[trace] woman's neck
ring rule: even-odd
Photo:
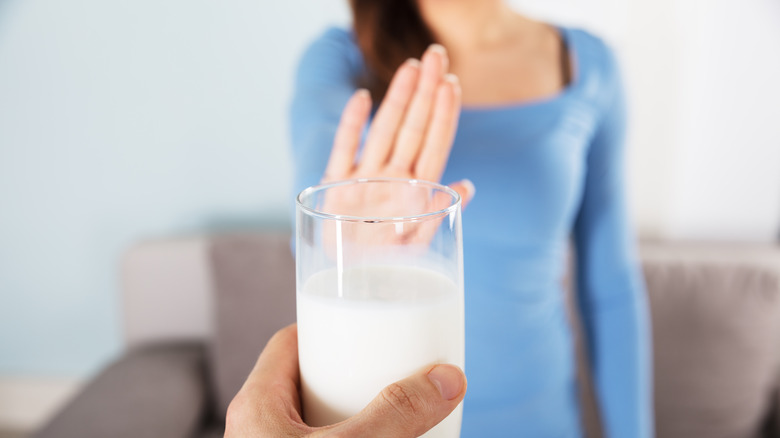
[[[467,51],[499,45],[517,36],[518,32],[520,17],[501,0],[417,0],[422,18],[434,34],[436,40],[444,45],[451,51]]]

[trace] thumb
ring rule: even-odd
[[[474,196],[476,191],[474,184],[468,179],[465,179],[458,182],[450,184],[449,187],[458,192],[462,199],[462,208],[465,208]]]
[[[345,436],[360,436],[410,438],[418,437],[439,423],[453,411],[464,398],[467,384],[464,373],[455,365],[437,365],[414,374],[410,377],[387,386],[368,406],[355,416],[340,424],[336,429]]]

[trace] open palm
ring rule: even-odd
[[[398,69],[372,122],[361,155],[357,158],[362,134],[370,116],[372,105],[368,90],[358,90],[346,105],[335,138],[333,148],[323,181],[324,183],[357,178],[400,178],[439,182],[446,165],[456,132],[461,103],[461,92],[459,83],[455,75],[447,74],[448,60],[446,52],[441,45],[433,45],[424,54],[421,61],[410,59]],[[347,212],[350,216],[373,217],[388,217],[397,216],[396,212],[426,212],[446,208],[450,200],[448,196],[426,196],[422,190],[411,191],[406,195],[397,193],[397,185],[356,185],[347,190],[336,191],[325,199],[324,210],[334,212]],[[399,233],[396,227],[387,227],[387,231],[372,229],[372,242],[383,244],[393,242],[428,241],[435,230],[435,226],[411,226]],[[468,180],[450,185],[462,197],[464,204],[473,196],[474,188]]]

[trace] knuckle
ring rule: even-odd
[[[409,100],[409,97],[405,95],[405,92],[404,95],[394,94],[388,95],[387,99],[387,103],[388,107],[393,108],[393,110],[399,111],[404,110]]]
[[[386,165],[386,170],[388,174],[392,176],[405,175],[410,173],[410,163],[403,161],[399,158],[394,158]]]
[[[373,132],[375,138],[393,138],[395,135],[395,131],[392,127],[385,124],[378,124],[373,127]]]
[[[418,95],[422,98],[430,101],[434,99],[439,88],[438,83],[434,80],[430,80],[422,83],[418,90]]]
[[[332,429],[328,430],[321,430],[307,436],[310,438],[354,438],[356,435],[346,431],[339,429]]]
[[[417,120],[411,120],[404,125],[404,130],[409,134],[411,134],[417,137],[421,136],[425,132],[427,127],[425,123],[419,119]]]
[[[353,130],[361,128],[363,124],[363,119],[360,115],[354,114],[346,114],[342,120],[342,126],[348,129]]]
[[[413,169],[414,175],[419,176],[428,176],[435,173],[436,166],[431,163],[425,162],[418,162]]]
[[[412,391],[397,383],[393,383],[384,389],[381,394],[384,399],[402,418],[409,419],[415,417],[425,410],[425,404],[419,395]]]

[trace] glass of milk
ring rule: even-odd
[[[416,180],[392,179],[357,179],[326,184],[306,189],[297,196],[296,218],[297,321],[304,421],[311,426],[324,426],[347,419],[362,410],[385,386],[438,363],[449,363],[464,367],[464,320],[461,221],[461,200],[456,192],[442,185]],[[454,438],[459,436],[462,411],[460,407],[423,437]]]

